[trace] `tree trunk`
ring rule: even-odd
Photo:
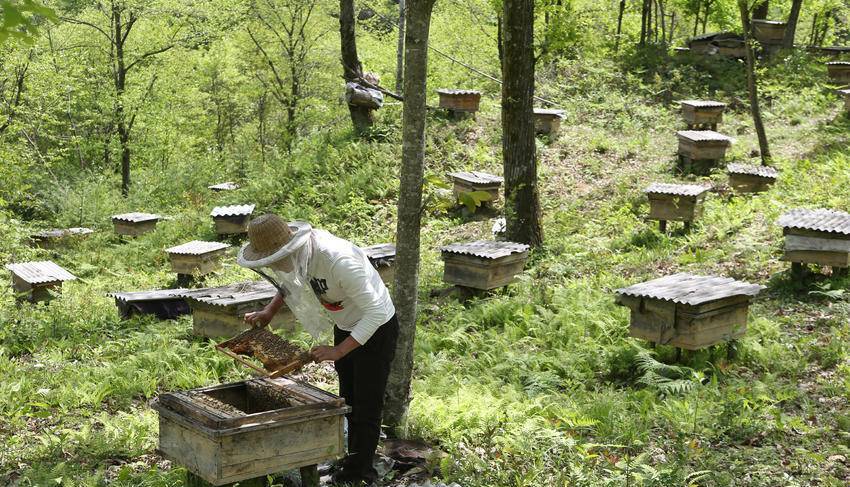
[[[503,77],[504,65],[504,56],[503,29],[503,20],[500,12],[497,16],[497,49],[500,68],[500,72]]]
[[[122,12],[119,5],[112,3],[112,16],[115,52],[115,65],[114,78],[116,97],[115,115],[116,131],[119,138],[121,153],[121,169],[122,181],[121,190],[124,197],[128,196],[130,185],[130,129],[127,123],[124,102],[124,95],[126,87],[126,79],[127,71],[124,54],[124,43],[126,36],[122,28]]]
[[[394,302],[399,319],[400,329],[396,353],[389,377],[384,414],[384,423],[393,428],[400,426],[406,415],[410,398],[410,389],[413,365],[413,348],[416,328],[418,285],[420,256],[420,240],[422,193],[424,174],[428,37],[434,0],[407,0],[404,66],[404,95],[402,123],[403,142],[398,205],[396,272],[394,282]]]
[[[620,37],[622,33],[622,25],[624,13],[626,5],[626,0],[620,0],[619,7],[617,24],[617,28],[615,42],[615,52],[618,52],[620,43]]]
[[[645,45],[646,41],[647,33],[647,24],[648,20],[647,15],[648,15],[647,6],[647,0],[642,0],[641,15],[641,28],[640,32],[639,45]]]
[[[747,82],[752,115],[758,138],[762,163],[764,165],[768,165],[770,161],[770,153],[767,138],[760,111],[758,96],[756,78],[754,68],[754,56],[752,46],[752,35],[750,21],[747,6],[747,0],[738,0],[741,19],[745,40]]]
[[[754,19],[768,19],[769,9],[769,0],[761,0],[760,4],[757,0],[753,8],[752,17]]]
[[[792,0],[792,4],[788,19],[783,41],[783,47],[786,49],[790,49],[794,47],[794,43],[799,16],[802,4],[802,0]]]
[[[397,53],[396,80],[395,87],[396,93],[403,94],[403,71],[404,67],[403,63],[404,55],[405,19],[406,0],[399,0],[398,40],[397,45]]]
[[[537,184],[537,168],[533,113],[534,75],[534,0],[505,0],[503,5],[504,23],[504,50],[505,60],[502,90],[503,168],[505,183],[505,211],[507,223],[506,236],[507,240],[539,246],[543,238],[540,220],[539,198]]]
[[[340,14],[339,19],[340,23],[341,55],[345,82],[358,81],[362,76],[362,67],[358,57],[356,44],[354,12],[354,0],[340,0]],[[374,123],[373,111],[368,108],[348,104],[350,114],[356,133],[362,136],[369,132]]]

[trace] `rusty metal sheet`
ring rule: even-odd
[[[731,163],[726,167],[729,174],[740,174],[757,176],[765,178],[776,179],[780,173],[774,168],[769,166],[735,163]]]
[[[850,235],[850,214],[840,211],[825,209],[805,209],[800,208],[793,209],[783,214],[777,221],[778,225],[787,228],[792,228]]]
[[[721,102],[709,100],[681,100],[679,103],[683,106],[691,106],[697,108],[725,108],[726,104]]]
[[[187,255],[200,255],[224,249],[231,246],[228,244],[218,242],[200,241],[196,240],[166,249],[166,252],[170,254]]]
[[[159,220],[164,218],[160,215],[140,212],[130,212],[132,213],[121,214],[112,216],[112,220],[126,221],[133,223],[137,223],[154,220]]]
[[[689,140],[695,142],[724,142],[728,145],[734,144],[734,139],[714,131],[708,130],[702,131],[684,130],[677,132],[677,136],[681,139]]]
[[[237,205],[214,207],[210,215],[212,217],[242,216],[251,215],[255,208],[255,204],[247,204],[243,205]]]
[[[274,297],[278,292],[276,288],[265,280],[247,281],[223,286],[188,290],[181,293],[181,296],[187,299],[218,306],[227,306],[247,303],[257,301],[268,300]]]
[[[512,242],[484,240],[470,242],[460,242],[451,244],[440,248],[441,252],[450,254],[463,255],[470,255],[487,259],[496,259],[515,254],[523,253],[528,251],[529,247],[528,245]]]
[[[443,95],[447,95],[451,96],[454,95],[481,95],[481,92],[476,90],[451,89],[436,89],[437,93]]]
[[[457,180],[474,185],[499,185],[503,183],[504,179],[501,177],[489,173],[474,171],[469,172],[455,172],[449,173],[449,176]]]
[[[710,190],[710,187],[699,185],[680,184],[658,183],[653,183],[643,191],[648,194],[667,194],[681,196],[698,196]]]
[[[77,277],[72,274],[52,261],[34,261],[30,262],[7,264],[5,268],[27,283],[32,284],[39,284],[51,282],[75,280]]]
[[[208,186],[208,189],[215,191],[226,191],[239,189],[240,186],[234,182],[229,181],[225,182],[216,184]]]
[[[697,305],[720,299],[741,295],[754,296],[758,295],[765,287],[757,284],[753,284],[733,279],[714,276],[702,276],[685,273],[678,273],[616,290],[615,292],[620,295],[669,301],[680,304]]]

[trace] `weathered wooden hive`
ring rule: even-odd
[[[239,189],[239,185],[231,181],[220,183],[208,186],[208,190],[209,189],[215,192],[226,191],[230,191],[234,190]]]
[[[35,233],[30,236],[31,241],[38,247],[49,248],[61,242],[74,238],[82,238],[93,233],[92,229],[81,227],[71,227],[73,228],[47,230]]]
[[[540,135],[547,135],[554,138],[559,133],[561,123],[565,116],[564,110],[552,109],[534,108],[533,110],[535,126],[535,132]]]
[[[498,201],[500,196],[500,188],[504,180],[502,177],[483,172],[474,171],[470,172],[454,172],[449,174],[453,181],[453,191],[456,200],[462,193],[480,191],[486,192],[490,195],[490,199],[487,203],[492,203]]]
[[[187,314],[191,311],[182,294],[188,289],[175,289],[155,290],[128,292],[117,292],[109,293],[108,296],[113,297],[122,319],[127,319],[137,314],[153,314],[159,319],[173,319],[181,315]]]
[[[786,22],[766,20],[762,19],[752,19],[751,22],[754,36],[756,40],[763,44],[773,45],[782,44],[787,24]]]
[[[844,100],[845,111],[846,111],[850,112],[850,89],[844,89],[842,90],[838,90],[839,95],[841,95]]]
[[[734,190],[744,193],[753,193],[766,191],[775,182],[778,177],[778,172],[775,168],[768,166],[736,163],[732,163],[727,166],[727,171],[729,174],[729,184]]]
[[[691,38],[687,41],[689,50],[694,54],[717,55],[735,58],[743,58],[746,52],[743,38],[737,34],[729,32],[718,32],[705,34]]]
[[[159,215],[139,212],[133,212],[131,213],[122,214],[112,216],[112,220],[116,234],[128,236],[137,236],[152,231],[156,228],[157,222],[163,217]]]
[[[705,186],[685,184],[653,183],[643,191],[647,194],[650,205],[649,219],[658,220],[661,232],[666,231],[666,221],[684,221],[687,229],[693,221],[701,216],[705,197],[710,188]]]
[[[522,272],[528,256],[529,245],[511,242],[482,240],[471,242],[458,242],[440,248],[444,266],[443,281],[453,285],[483,290],[490,290],[510,284],[518,273]]]
[[[214,222],[217,234],[222,235],[229,235],[247,233],[247,229],[250,219],[255,207],[254,203],[244,205],[236,205],[216,207],[212,210],[210,215]]]
[[[193,333],[200,336],[213,337],[231,337],[250,327],[242,321],[246,313],[262,310],[274,297],[278,292],[274,286],[265,280],[243,282],[217,287],[188,290],[180,294],[191,309],[193,317]],[[269,324],[273,328],[280,328],[293,324],[295,320],[294,316],[284,305]]]
[[[437,92],[439,96],[439,107],[456,114],[461,113],[466,113],[471,114],[478,111],[482,92],[473,90],[443,89],[438,89]]]
[[[828,77],[833,81],[839,83],[850,83],[850,62],[846,61],[832,61],[826,63],[828,72]]]
[[[687,125],[688,130],[692,130],[702,128],[707,128],[711,130],[716,130],[718,124],[722,122],[723,113],[726,107],[725,103],[715,101],[703,100],[684,100],[680,102],[682,116]]]
[[[687,273],[679,273],[616,290],[616,303],[627,307],[631,310],[630,336],[689,350],[701,349],[742,336],[746,332],[748,308],[753,297],[759,294],[763,286],[721,277],[692,275]]]
[[[342,457],[345,453],[343,418],[350,409],[341,398],[305,383],[285,378],[275,379],[262,378],[184,391],[161,394],[150,405],[159,415],[159,452],[167,458],[185,467],[190,474],[188,480],[197,482],[193,475],[215,486],[248,480],[301,467],[303,480],[305,466],[314,470],[315,465]],[[318,486],[317,477],[311,483]]]
[[[366,254],[372,264],[377,270],[385,284],[389,285],[393,281],[395,270],[395,266],[396,248],[395,244],[388,243],[378,244],[366,247],[362,249]]]
[[[844,46],[807,46],[806,49],[807,51],[829,56],[836,59],[841,57],[841,55],[845,54],[850,53],[850,47]]]
[[[192,276],[202,276],[212,272],[220,267],[220,261],[225,251],[231,245],[218,242],[200,241],[196,240],[190,242],[166,249],[166,252],[169,256],[173,272],[179,275]]]
[[[726,151],[733,143],[733,139],[717,132],[710,130],[698,131],[686,130],[677,132],[678,144],[679,167],[684,173],[707,174],[721,160],[725,157]]]
[[[782,215],[778,221],[778,225],[782,227],[785,238],[783,260],[799,264],[816,264],[841,268],[850,267],[850,214],[845,212],[826,209],[794,209]]]
[[[52,292],[60,292],[64,281],[76,280],[75,276],[52,261],[35,261],[30,262],[7,264],[5,268],[11,272],[12,286],[15,292],[19,294],[20,299],[24,299],[33,302],[50,300]]]

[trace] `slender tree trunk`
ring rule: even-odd
[[[661,0],[657,0],[656,2],[658,9],[658,18],[660,19],[661,33],[661,38],[662,42],[666,42],[667,31],[666,20],[666,16],[663,1]]]
[[[752,35],[748,9],[747,6],[747,0],[738,0],[741,19],[745,40],[747,81],[751,111],[758,138],[762,163],[764,165],[768,165],[771,159],[767,138],[760,111],[757,87],[757,82],[754,67],[754,56],[752,46]]]
[[[130,129],[127,123],[124,102],[124,96],[126,88],[126,80],[127,70],[124,55],[124,41],[126,37],[122,29],[122,16],[120,8],[117,4],[113,3],[112,14],[115,50],[115,68],[114,77],[116,96],[115,116],[116,120],[116,130],[119,140],[121,152],[121,169],[122,181],[121,190],[124,197],[128,196],[131,182],[130,177]]]
[[[626,6],[626,0],[620,0],[619,7],[617,24],[617,28],[615,42],[615,52],[619,52],[620,38],[622,31],[622,25],[624,13]]]
[[[788,19],[783,41],[783,47],[786,49],[790,49],[794,47],[795,36],[802,4],[802,0],[792,0],[792,4]]]
[[[503,29],[503,20],[500,12],[497,16],[497,48],[498,56],[500,67],[500,71],[503,77],[504,65],[504,52]]]
[[[537,181],[537,168],[533,113],[534,77],[534,0],[505,0],[503,4],[504,24],[504,46],[505,60],[502,89],[503,169],[505,181],[505,210],[507,223],[506,236],[508,240],[538,246],[542,244],[543,236],[540,220],[540,211]]]
[[[697,9],[695,15],[694,27],[693,32],[693,36],[696,37],[698,32],[698,30],[700,23],[700,12],[701,2],[697,2]]]
[[[397,45],[397,51],[396,82],[395,87],[396,93],[403,94],[403,71],[404,67],[403,63],[404,55],[405,19],[406,0],[399,0],[398,40]]]
[[[711,10],[711,6],[714,0],[706,0],[704,12],[702,22],[702,34],[705,34],[707,29],[707,22],[708,22]]]
[[[396,243],[397,247],[396,272],[394,282],[394,302],[399,319],[400,329],[396,353],[389,377],[384,414],[384,423],[394,428],[402,424],[408,410],[413,364],[413,350],[416,326],[420,251],[420,241],[422,190],[424,175],[428,41],[431,16],[434,0],[407,0],[407,30],[405,34],[404,75],[404,95],[402,123],[402,134],[403,140]]]
[[[647,34],[648,13],[647,4],[648,0],[642,0],[641,13],[641,28],[640,32],[639,45],[643,46],[646,42]]]
[[[358,81],[362,76],[362,67],[358,57],[356,44],[354,10],[354,0],[340,0],[340,14],[339,19],[340,23],[341,55],[345,82]],[[357,135],[366,135],[374,124],[373,111],[370,109],[349,104],[350,115]]]
[[[810,34],[809,41],[809,45],[815,46],[816,33],[817,31],[818,12],[813,15]]]
[[[760,4],[758,0],[757,0],[753,8],[752,15],[752,19],[768,19],[769,9],[769,0],[761,0]]]

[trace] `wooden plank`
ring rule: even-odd
[[[183,466],[188,470],[215,485],[221,485],[226,482],[215,482],[220,478],[219,459],[220,445],[218,441],[207,437],[196,432],[167,418],[160,414],[159,429],[159,444],[158,451],[165,457]]]
[[[850,254],[843,252],[809,251],[785,251],[781,259],[782,261],[797,262],[811,264],[816,264],[837,267],[846,267],[850,266]]]
[[[627,302],[631,304],[631,322],[629,330],[631,336],[664,344],[674,337],[675,312],[676,308],[675,303],[659,300],[634,298],[623,296],[623,298],[628,298]]]
[[[337,440],[336,431],[338,422],[342,421],[342,416],[330,416],[314,420],[291,423],[282,423],[276,428],[223,437],[221,445],[222,473],[226,478],[229,467],[240,471],[240,465],[274,458],[278,460],[285,456],[319,449],[333,452],[341,451],[342,447]],[[292,468],[311,464],[305,463],[300,465],[293,465],[288,468]],[[256,473],[255,477],[263,473]]]
[[[120,220],[113,220],[115,233],[119,235],[130,236],[138,236],[152,231],[156,229],[157,220],[152,220],[136,223]]]
[[[698,204],[697,198],[692,197],[669,195],[669,197],[658,197],[662,195],[651,194],[649,196],[650,210],[649,219],[672,221],[692,221],[699,217],[701,212],[701,205]]]
[[[740,174],[733,173],[729,175],[729,184],[735,191],[743,193],[755,193],[767,191],[775,181],[774,179],[761,177],[756,175]]]
[[[842,239],[834,239],[794,235],[786,235],[785,240],[784,251],[815,251],[838,252],[850,252],[850,240]]]
[[[246,233],[248,224],[250,220],[250,216],[238,216],[236,217],[213,217],[216,233],[220,235],[229,235]]]

